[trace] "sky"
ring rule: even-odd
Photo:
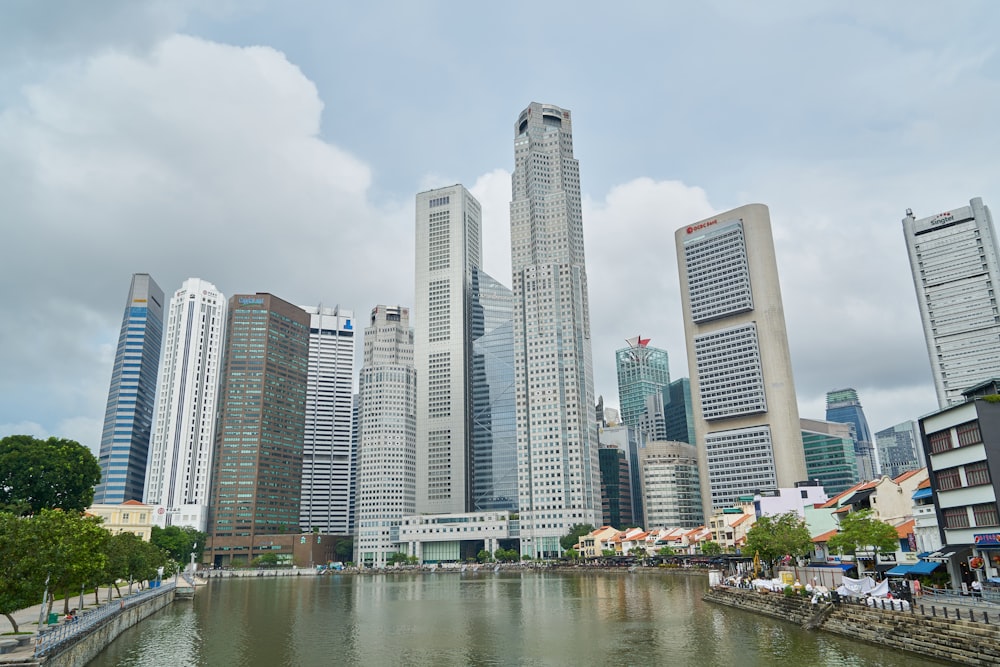
[[[414,195],[425,190],[461,182],[482,202],[485,270],[510,286],[509,206],[515,120],[531,101],[556,104],[573,112],[575,155],[580,162],[596,394],[617,406],[614,352],[638,334],[669,353],[672,379],[688,376],[673,233],[681,226],[750,202],[769,205],[800,417],[823,419],[826,391],[856,388],[873,431],[933,412],[937,405],[900,221],[909,207],[920,218],[966,205],[973,196],[1000,207],[1000,61],[995,44],[1000,5],[989,0],[850,2],[579,2],[557,5],[523,2],[262,0],[201,2],[174,0],[4,0],[0,11],[0,433],[68,437],[98,448],[117,337],[132,273],[150,273],[168,296],[192,275],[211,281],[227,295],[267,291],[293,303],[349,308],[364,323],[375,304],[414,304]]]

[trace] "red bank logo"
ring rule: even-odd
[[[700,223],[690,226],[686,230],[687,234],[691,234],[695,232],[718,223],[718,219],[713,219],[713,220]]]

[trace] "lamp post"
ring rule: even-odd
[[[192,547],[192,551],[190,555],[191,557],[191,576],[194,576],[196,569],[195,559],[196,555],[197,547],[197,543],[193,543]]]
[[[50,574],[47,574],[40,612],[38,624],[39,633],[41,631],[46,619],[46,605],[48,598],[48,587],[50,579]]]

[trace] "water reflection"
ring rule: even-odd
[[[704,578],[641,572],[633,574],[504,572],[500,573],[301,577],[212,581],[190,602],[177,602],[124,634],[92,663],[95,667],[184,665],[291,666],[330,664],[371,665],[498,666],[696,664],[741,667],[784,665],[827,667],[913,667],[942,664],[816,632],[804,632],[795,625],[707,604],[700,600],[707,583]]]

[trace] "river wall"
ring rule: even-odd
[[[960,665],[981,666],[1000,664],[1000,626],[995,619],[990,624],[963,619],[928,616],[919,613],[876,609],[849,603],[812,605],[808,598],[787,597],[780,593],[716,587],[709,590],[703,598],[707,601],[793,622],[804,626],[918,655],[955,663]]]
[[[37,662],[45,667],[83,667],[92,660],[125,630],[135,625],[152,614],[172,603],[176,592],[171,590],[163,594],[129,606],[100,625],[80,635],[71,643],[60,647],[52,653]]]

